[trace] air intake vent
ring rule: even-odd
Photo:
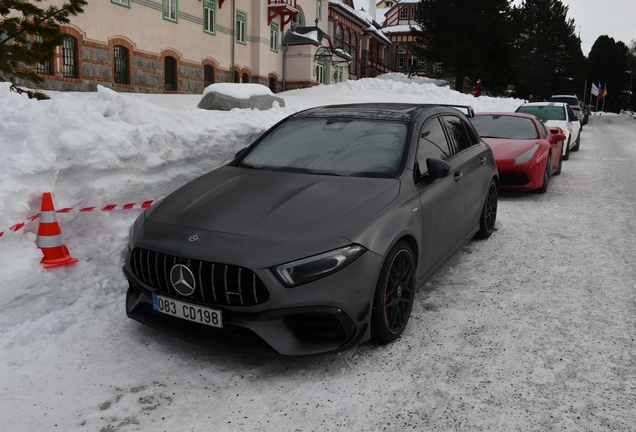
[[[182,297],[174,288],[170,280],[170,271],[175,264],[182,264],[189,268],[196,280],[196,288],[194,293],[187,298],[195,301],[212,305],[231,306],[252,306],[264,303],[269,299],[269,293],[263,282],[256,275],[253,271],[242,267],[188,259],[138,248],[133,251],[131,259],[131,265],[133,273],[137,279],[158,291],[178,297]]]

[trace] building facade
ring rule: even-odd
[[[415,50],[416,44],[415,37],[411,32],[411,27],[420,28],[415,20],[416,14],[416,10],[419,0],[399,0],[385,13],[385,22],[382,30],[391,42],[391,46],[388,64],[397,72],[411,75],[428,76],[428,66],[424,58],[420,58]]]
[[[44,89],[67,91],[94,91],[98,84],[119,91],[158,93],[201,93],[206,86],[217,82],[258,83],[268,86],[273,92],[339,82],[394,71],[395,60],[391,54],[391,42],[374,18],[376,5],[372,2],[372,11],[355,10],[353,0],[103,0],[89,2],[83,14],[74,17],[61,29],[67,36],[62,46],[58,47],[53,61],[32,67],[44,81],[37,86]],[[54,4],[61,4],[63,0],[49,0]]]

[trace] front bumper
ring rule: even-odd
[[[534,158],[526,164],[519,165],[515,165],[512,160],[506,161],[497,161],[497,167],[500,177],[500,188],[504,190],[531,190],[539,188],[543,185],[543,177],[545,166],[545,158]]]
[[[262,287],[258,295],[258,301],[247,301],[251,298],[245,295],[245,302],[225,301],[226,296],[196,296],[184,297],[174,291],[167,291],[160,277],[151,277],[149,273],[142,273],[134,267],[133,252],[129,249],[123,270],[130,284],[126,298],[126,312],[129,317],[150,326],[187,340],[203,342],[207,339],[215,342],[228,338],[246,340],[255,346],[263,346],[283,355],[305,355],[346,349],[370,338],[371,306],[382,258],[369,251],[342,270],[319,280],[292,288],[284,287],[268,268],[252,270],[254,274],[262,283],[268,296],[262,296]],[[182,320],[154,311],[152,305],[152,292],[187,302],[220,310],[223,314],[224,328],[220,330],[203,325]],[[192,260],[181,259],[188,266]],[[154,267],[153,273],[162,273]]]

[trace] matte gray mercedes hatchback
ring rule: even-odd
[[[231,162],[188,183],[145,211],[133,224],[123,270],[129,282],[125,308],[129,317],[180,337],[234,335],[268,347],[283,355],[300,355],[345,349],[370,339],[382,344],[398,339],[407,324],[417,289],[449,256],[472,237],[488,238],[493,232],[496,218],[499,179],[493,155],[462,112],[450,106],[415,104],[354,104],[313,108],[289,116],[265,132]],[[463,107],[472,116],[472,107]]]

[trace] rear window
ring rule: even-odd
[[[539,139],[538,132],[532,119],[501,115],[478,115],[470,119],[473,125],[481,137],[486,138],[517,139]]]
[[[573,109],[580,109],[579,103],[577,98],[573,97],[551,97],[549,102],[561,102],[569,104]]]
[[[239,166],[258,169],[327,175],[348,176],[394,177],[399,173],[406,147],[408,127],[407,123],[340,118],[297,118],[286,121],[270,132],[242,159]]]
[[[559,120],[563,121],[566,120],[564,107],[560,106],[552,106],[548,105],[532,106],[526,106],[522,105],[515,111],[517,112],[526,113],[534,115],[540,119],[545,121],[552,120]]]

